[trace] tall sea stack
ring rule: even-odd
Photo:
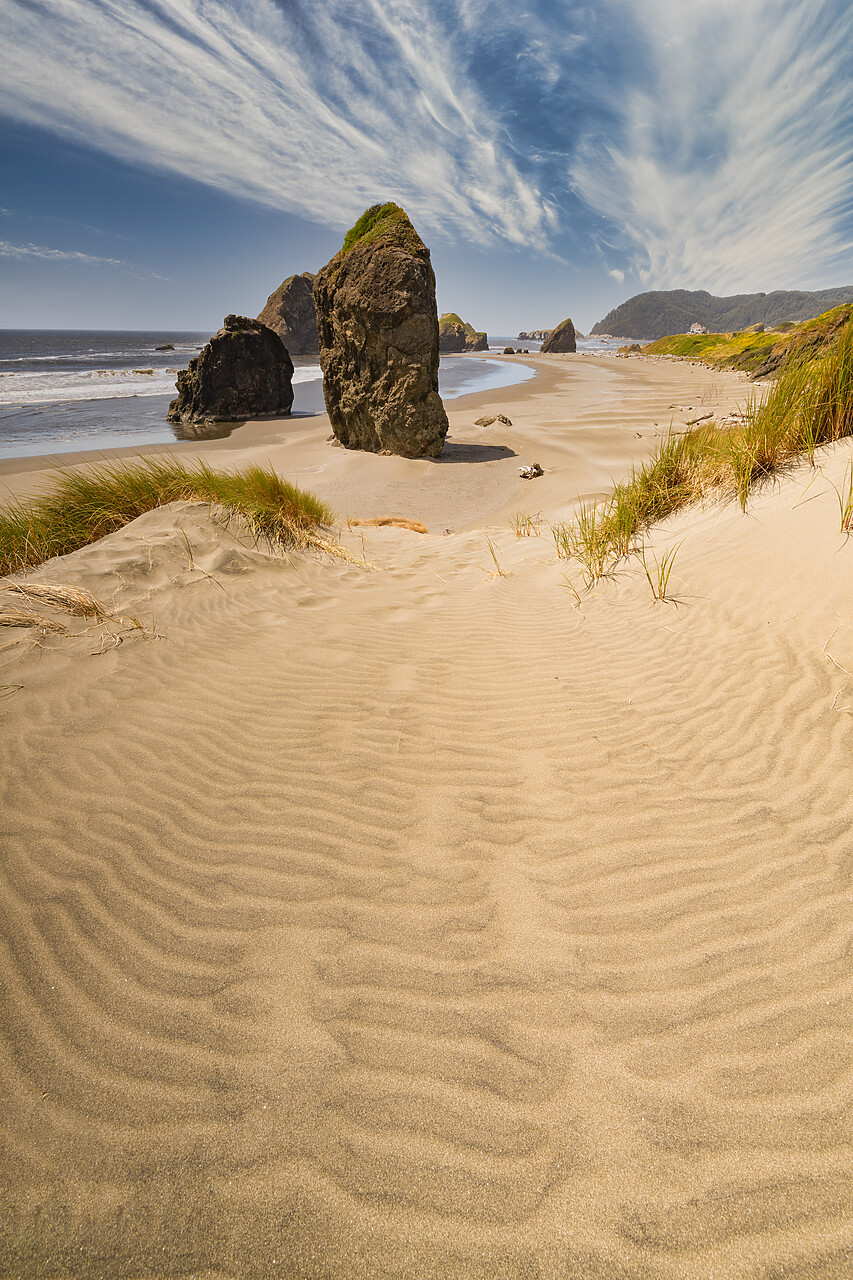
[[[567,318],[548,334],[541,347],[541,353],[576,353],[576,335],[572,320]]]
[[[434,276],[428,251],[403,210],[391,202],[369,208],[346,235],[341,251],[315,276],[314,293],[326,405],[335,437],[347,448],[414,457],[437,457],[442,450],[449,423],[438,392],[439,338]]]
[[[270,296],[257,319],[279,335],[291,356],[317,356],[319,348],[316,322],[312,292],[315,276],[310,271],[288,277]]]
[[[230,315],[225,317],[223,326],[202,350],[177,377],[178,397],[170,403],[167,420],[178,423],[234,421],[268,415],[288,415],[293,403],[292,375],[293,364],[279,336],[259,321],[251,318]]]

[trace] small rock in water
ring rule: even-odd
[[[519,468],[519,474],[520,478],[527,479],[535,478],[544,474],[543,470],[538,463],[534,463],[523,466]]]
[[[169,343],[155,347],[155,351],[170,351],[175,349],[173,344]]]

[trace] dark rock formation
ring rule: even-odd
[[[545,329],[541,329],[528,332],[524,331],[520,332],[516,337],[520,340],[525,340],[544,341],[552,331]]]
[[[567,318],[551,332],[542,345],[541,353],[576,353],[576,337],[574,327],[571,319]]]
[[[315,277],[313,273],[305,272],[287,278],[270,296],[258,317],[261,322],[278,334],[292,356],[316,356],[319,352],[319,346],[313,298],[313,284]]]
[[[293,401],[292,379],[293,364],[279,336],[258,320],[230,315],[225,318],[223,326],[177,378],[178,397],[171,402],[167,416],[169,421],[179,423],[233,421],[267,415],[285,415],[290,413]]]
[[[853,302],[853,285],[813,292],[786,291],[717,297],[705,291],[670,290],[666,291],[651,291],[632,297],[610,312],[592,328],[591,334],[651,340],[688,332],[692,324],[698,322],[712,332],[741,331],[759,322],[774,328],[784,321],[801,321],[813,318],[837,305]]]
[[[171,351],[175,349],[173,344],[169,343],[161,345],[155,347],[155,351]]]
[[[516,350],[511,347],[504,347],[502,354],[507,355],[512,355],[516,354]]]
[[[488,350],[488,337],[485,332],[475,331],[469,323],[465,322],[455,313],[446,313],[439,318],[439,351],[444,354]]]
[[[316,275],[314,289],[325,400],[335,437],[346,447],[409,457],[439,456],[449,427],[438,391],[439,348],[435,282],[430,255],[404,211],[393,203],[370,207],[347,234],[341,251]]]

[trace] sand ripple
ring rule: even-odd
[[[550,564],[486,583],[471,536],[400,552],[394,572],[366,575],[346,567],[296,564],[173,589],[161,599],[163,641],[129,645],[95,661],[46,656],[4,714],[2,903],[2,1164],[6,1189],[0,1271],[6,1276],[269,1276],[649,1280],[826,1280],[851,1274],[853,1114],[849,724],[827,716],[827,665],[758,615],[748,591],[724,590],[680,618],[649,606],[635,581],[577,614]]]

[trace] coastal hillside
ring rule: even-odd
[[[842,336],[848,334],[853,305],[846,303],[798,325],[783,322],[775,331],[767,331],[759,324],[741,332],[719,333],[674,334],[658,339],[641,349],[645,355],[668,355],[699,361],[706,365],[748,372],[757,378],[773,375],[788,362],[801,363],[814,360],[836,344]]]
[[[696,322],[713,331],[736,331],[757,324],[774,326],[786,321],[798,322],[813,318],[833,307],[853,301],[853,285],[818,291],[780,291],[719,297],[704,291],[671,290],[667,291],[651,291],[634,296],[610,312],[592,328],[591,335],[609,335],[652,340],[670,335],[687,333]]]

